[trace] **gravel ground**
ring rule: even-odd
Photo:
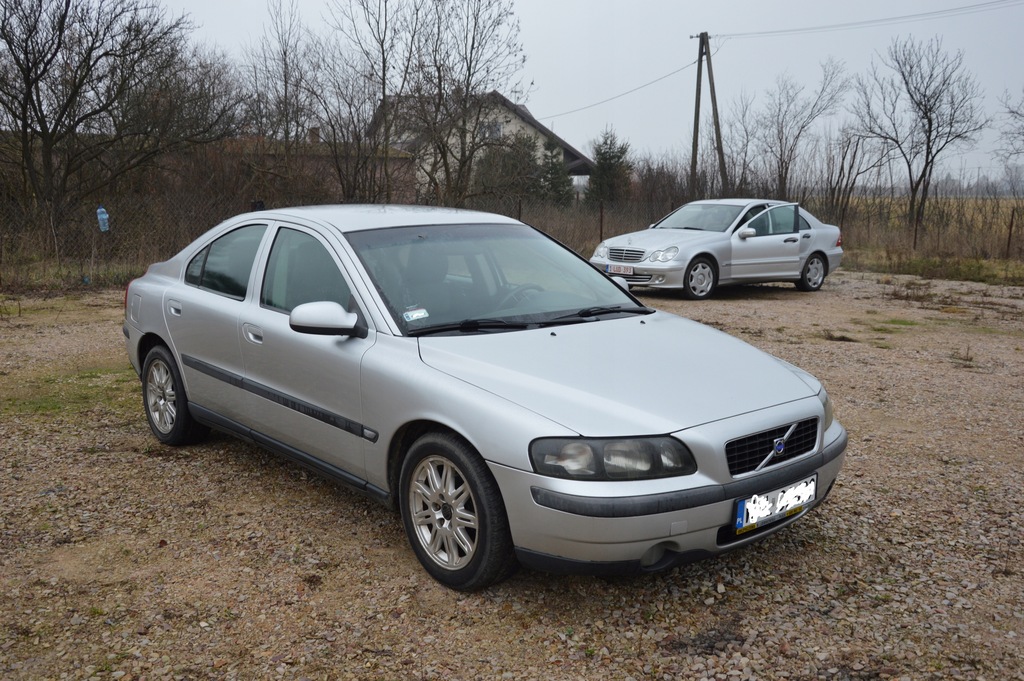
[[[166,449],[151,438],[141,409],[138,380],[126,365],[120,328],[121,292],[106,292],[76,299],[0,298],[0,678],[7,679],[872,679],[1024,679],[1024,466],[1024,289],[838,272],[814,295],[784,285],[723,290],[714,300],[692,304],[664,294],[644,295],[646,302],[717,326],[810,371],[824,381],[851,436],[844,472],[828,501],[802,521],[750,548],[662,574],[637,578],[552,577],[526,570],[487,592],[466,595],[446,590],[423,573],[408,547],[396,514],[247,445],[220,436],[190,449]]]

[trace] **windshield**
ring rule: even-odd
[[[725,232],[733,223],[745,206],[739,205],[731,205],[708,203],[690,203],[679,208],[654,226],[654,229],[691,229],[705,231]]]
[[[477,333],[512,330],[541,324],[570,323],[574,316],[594,319],[596,309],[604,318],[622,308],[627,315],[644,309],[631,296],[565,247],[526,225],[444,225],[390,228],[347,233],[348,239],[403,333],[417,335],[429,330],[456,333]]]

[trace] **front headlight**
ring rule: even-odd
[[[537,473],[553,477],[596,481],[649,479],[693,474],[697,469],[696,462],[687,447],[677,440],[669,437],[650,437],[646,438],[612,439],[596,438],[548,438],[535,440],[530,447],[531,462]]]
[[[655,262],[669,262],[678,254],[679,250],[678,248],[673,246],[667,249],[654,251],[649,257],[650,261]]]
[[[592,257],[597,258],[607,258],[608,252],[608,247],[605,242],[601,242],[596,248],[594,253]]]
[[[823,405],[824,414],[822,426],[822,432],[827,431],[831,426],[834,420],[834,410],[832,401],[824,388],[817,394]]]

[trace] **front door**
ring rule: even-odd
[[[797,204],[786,204],[768,208],[737,230],[733,237],[733,277],[737,280],[759,281],[790,277],[799,271],[800,249],[800,239]],[[739,232],[746,228],[754,229],[755,235],[740,239]]]
[[[360,372],[363,354],[373,345],[375,334],[371,328],[366,338],[314,335],[296,332],[289,327],[289,312],[302,303],[321,301],[335,302],[365,319],[331,247],[320,236],[301,227],[279,225],[260,281],[260,293],[240,316],[241,341],[252,426],[258,435],[305,455],[314,457],[357,480],[365,479],[364,444],[376,436],[362,424]]]

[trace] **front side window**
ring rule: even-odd
[[[186,283],[239,300],[245,299],[250,276],[258,249],[266,229],[266,225],[249,225],[234,230],[220,237],[194,256],[186,268],[185,279]]]
[[[311,235],[289,228],[281,228],[275,238],[268,260],[260,301],[262,306],[289,313],[297,306],[305,303],[323,301],[336,302],[346,309],[350,308],[350,289],[333,258],[324,245]]]
[[[770,208],[762,212],[750,221],[746,226],[755,230],[757,236],[763,236],[783,234],[790,234],[796,231],[797,223],[796,204],[790,204]]]

